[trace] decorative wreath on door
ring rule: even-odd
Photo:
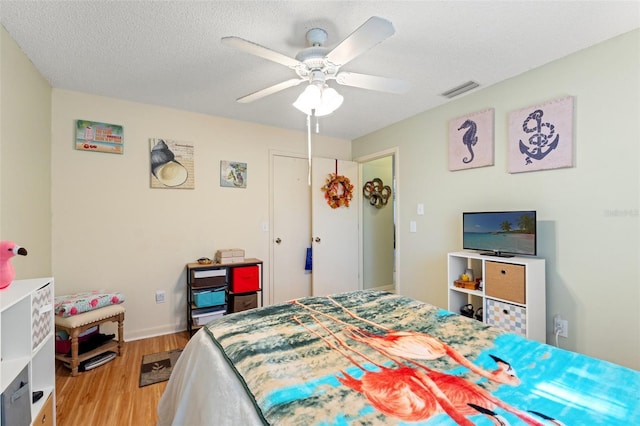
[[[326,184],[321,188],[325,193],[325,198],[329,206],[334,209],[342,206],[349,207],[349,204],[353,197],[353,190],[354,186],[350,183],[350,179],[345,176],[339,175],[336,173],[331,173],[326,180]]]

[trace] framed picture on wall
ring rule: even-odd
[[[123,126],[114,124],[103,123],[85,120],[76,120],[76,129],[75,148],[78,150],[123,154]]]
[[[509,113],[509,172],[513,173],[571,167],[573,163],[573,127],[574,97],[568,96],[515,111]]]
[[[451,171],[488,166],[494,165],[494,109],[491,108],[450,120],[449,125],[449,170]]]
[[[243,188],[247,188],[247,163],[231,161],[223,161],[220,162],[220,186],[224,187]]]
[[[150,141],[150,164],[151,168],[150,181],[151,188],[172,189],[194,189],[195,185],[194,172],[194,147],[190,144],[167,139],[158,139],[152,138]]]

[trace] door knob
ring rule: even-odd
[[[282,240],[280,238],[276,238],[275,242],[278,244],[280,244]]]
[[[320,243],[318,242],[322,242],[321,241],[320,237],[315,237],[315,242]]]

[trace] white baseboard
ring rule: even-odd
[[[124,338],[125,342],[144,339],[154,337],[181,332],[186,330],[186,326],[182,324],[173,325],[168,325],[129,332],[125,333]]]

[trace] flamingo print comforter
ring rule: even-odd
[[[325,297],[312,297],[223,317],[207,325],[204,331],[220,349],[254,405],[259,418],[265,424],[417,424],[438,425],[527,424],[531,425],[640,424],[640,372],[525,339],[479,322],[406,297],[373,291],[360,291]]]

